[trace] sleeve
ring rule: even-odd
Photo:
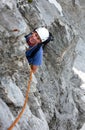
[[[41,47],[38,52],[37,52],[33,58],[33,65],[35,65],[40,66],[42,63],[43,55],[43,51],[42,47]]]

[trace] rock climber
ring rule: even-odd
[[[29,34],[25,36],[27,44],[28,44],[29,48],[27,49],[26,50],[25,55],[26,53],[26,57],[30,65],[33,72],[34,73],[37,71],[38,67],[42,64],[43,54],[43,49],[42,44],[46,44],[47,42],[51,41],[53,37],[52,38],[52,34],[48,31],[48,29],[44,27],[40,27],[34,30],[34,31]]]

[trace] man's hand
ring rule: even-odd
[[[36,72],[38,68],[39,67],[35,65],[31,65],[31,70],[32,68],[33,73],[37,73]]]

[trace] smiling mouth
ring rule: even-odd
[[[30,46],[34,45],[35,41],[36,40],[30,40],[29,38],[28,45]]]

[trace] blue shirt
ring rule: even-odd
[[[43,55],[43,51],[42,46],[40,48],[31,59],[30,55],[34,50],[37,46],[34,47],[29,47],[29,51],[28,49],[25,54],[26,54],[27,59],[29,63],[29,64],[39,66],[42,64]]]

